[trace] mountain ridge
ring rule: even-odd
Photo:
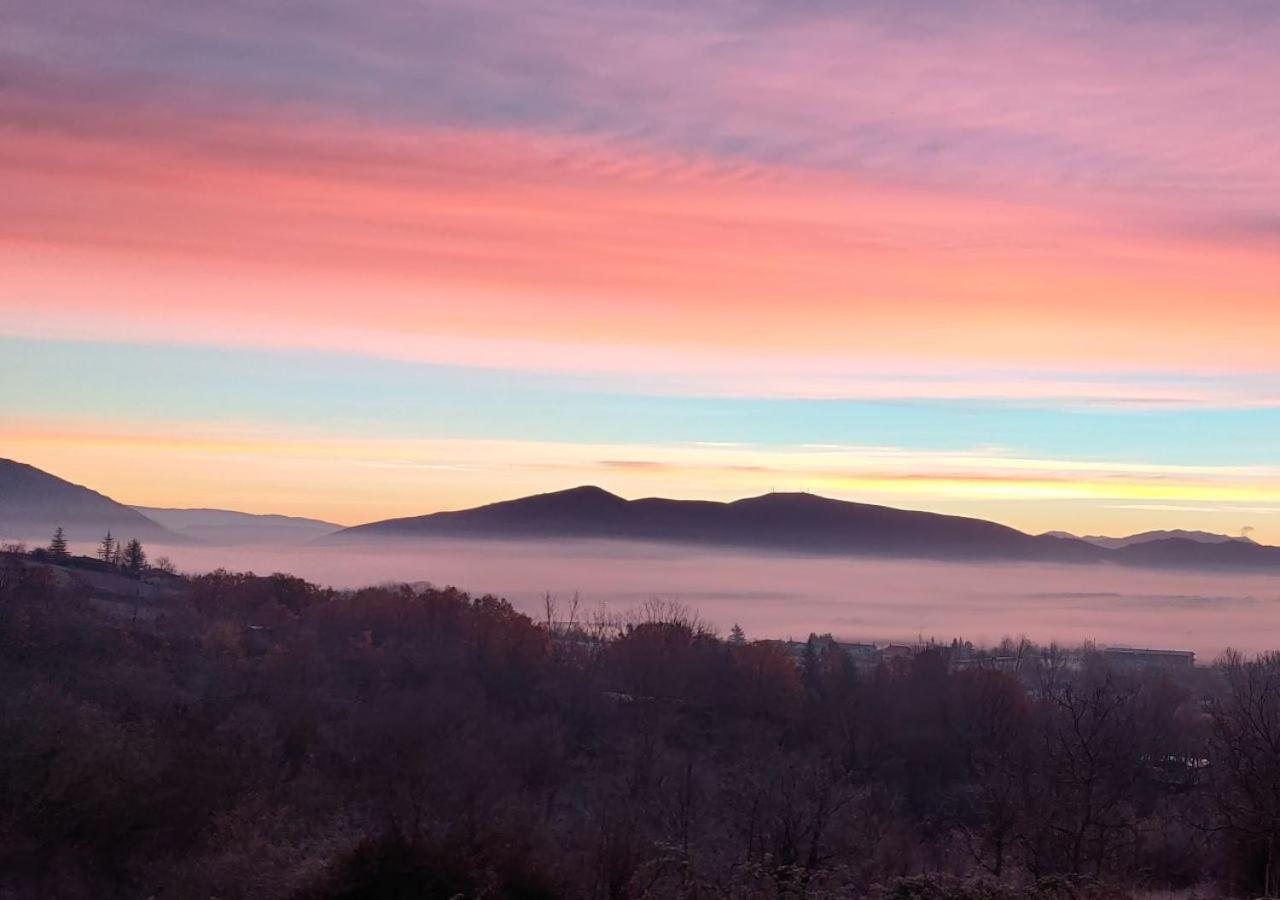
[[[1063,531],[1047,531],[1044,536],[1083,541],[1094,545],[1113,550],[1135,545],[1164,540],[1186,540],[1199,543],[1216,544],[1235,542],[1258,546],[1251,538],[1244,536],[1236,536],[1196,530],[1176,529],[1163,529],[1140,532],[1120,537],[1098,535],[1087,535],[1081,536]]]
[[[1103,552],[1082,542],[1037,537],[985,520],[831,499],[808,493],[773,493],[726,502],[652,497],[628,501],[596,486],[583,486],[466,509],[381,521],[348,528],[322,539],[327,542],[346,542],[381,536],[591,537],[730,546],[820,553],[1050,561],[1082,561],[1097,557]]]
[[[24,463],[0,458],[0,538],[42,538],[60,525],[72,540],[97,540],[107,528],[121,536],[174,544],[235,545],[241,543],[352,543],[389,538],[553,539],[558,538],[596,538],[721,547],[766,552],[952,560],[1076,563],[1105,562],[1161,568],[1280,568],[1280,548],[1258,544],[1249,539],[1180,530],[1134,534],[1124,546],[1106,547],[1058,531],[1033,536],[1005,525],[981,519],[833,499],[805,492],[776,492],[729,501],[687,500],[653,497],[628,500],[592,484],[463,509],[378,521],[346,528],[316,519],[205,508],[132,507]]]
[[[183,539],[136,510],[90,488],[63,479],[28,464],[0,457],[0,534],[16,538],[31,538],[48,535],[57,527],[62,527],[68,539],[76,541],[98,540],[108,528],[124,539],[136,538],[153,540],[164,538],[180,543]]]
[[[248,543],[305,543],[342,529],[342,525],[312,518],[274,514],[261,514],[206,507],[186,508],[132,506],[135,509],[173,532],[212,546],[233,546]]]
[[[1144,533],[1144,541],[1111,549],[1062,532],[1032,535],[987,520],[838,500],[807,493],[772,493],[730,501],[681,500],[653,497],[627,500],[592,484],[469,508],[379,521],[344,529],[319,539],[327,543],[352,543],[383,538],[588,538],[621,539],[823,555],[882,556],[920,559],[1081,563],[1102,562],[1161,568],[1280,568],[1280,549],[1244,540],[1199,541],[1185,536],[1210,533],[1182,531]]]

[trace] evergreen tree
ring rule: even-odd
[[[733,645],[741,645],[746,643],[745,633],[738,623],[734,623],[731,629],[728,642]]]
[[[136,539],[131,539],[125,548],[123,556],[123,566],[128,573],[139,577],[146,567],[146,555],[140,542]]]
[[[54,558],[63,559],[69,556],[68,548],[64,530],[60,525],[56,529],[49,547],[49,552]]]
[[[124,551],[125,547],[122,541],[117,540],[114,546],[110,563],[117,568],[122,568],[124,564]]]
[[[98,558],[109,564],[112,562],[113,557],[117,543],[108,529],[100,544],[97,553]]]

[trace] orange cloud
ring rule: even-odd
[[[69,124],[25,115],[0,126],[6,163],[0,174],[0,262],[7,274],[0,298],[11,332],[318,346],[430,358],[454,341],[578,347],[623,346],[634,368],[706,352],[772,358],[801,355],[877,362],[1132,368],[1273,369],[1280,258],[1266,247],[1176,233],[1116,200],[1097,207],[1037,205],[865,181],[847,175],[647,153],[583,139],[433,128],[395,129],[348,121],[298,122],[266,117],[194,118],[162,105],[155,112],[134,112],[118,127],[102,115]]]

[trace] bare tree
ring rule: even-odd
[[[1100,876],[1107,862],[1118,856],[1121,839],[1134,833],[1134,812],[1132,806],[1143,763],[1135,714],[1136,698],[1132,686],[1122,682],[1110,670],[1103,668],[1074,677],[1048,681],[1044,688],[1041,711],[1040,750],[1043,755],[1043,787],[1032,805],[1042,805],[1041,818],[1048,831],[1042,832],[1038,851],[1058,860],[1054,867],[1065,867],[1067,871]]]
[[[177,567],[168,556],[160,556],[154,560],[152,567],[155,569],[168,575],[173,575],[177,573]]]
[[[576,631],[579,625],[578,619],[581,602],[581,597],[579,592],[575,591],[570,599],[566,629],[571,633]]]
[[[1277,843],[1280,838],[1280,653],[1270,652],[1247,661],[1239,652],[1227,651],[1220,662],[1227,684],[1227,695],[1212,705],[1213,735],[1210,767],[1215,805],[1223,828],[1263,853],[1262,884],[1264,895],[1270,897],[1276,884]]]

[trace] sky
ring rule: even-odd
[[[1280,47],[1280,8],[1272,2],[825,2],[547,0],[184,2],[0,2],[0,452],[139,505],[218,507],[313,516],[350,525],[593,482],[625,496],[733,498],[782,489],[990,518],[1030,531],[1112,532],[1199,527],[1280,543]]]

